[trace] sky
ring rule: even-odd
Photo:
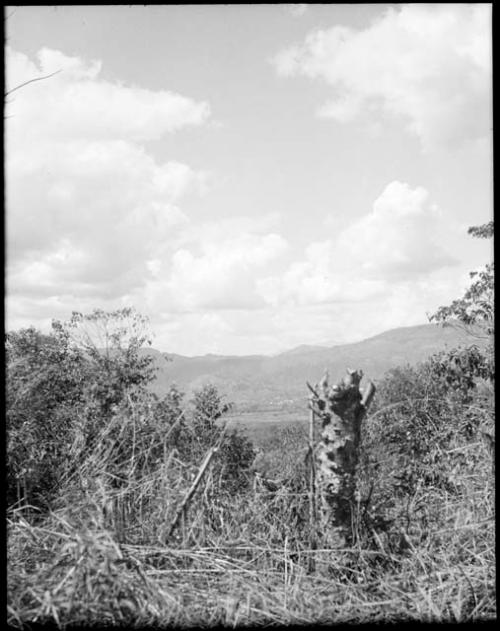
[[[427,323],[429,314],[463,294],[470,274],[492,259],[492,242],[468,236],[467,227],[484,224],[493,218],[491,4],[412,4],[402,5],[360,4],[80,6],[6,7],[5,66],[7,95],[5,107],[6,329],[15,330],[31,325],[48,332],[52,319],[69,320],[73,311],[111,310],[131,306],[149,319],[155,349],[184,355],[223,354],[275,354],[303,344],[333,345],[357,341],[393,328]],[[53,75],[16,89],[22,82]]]

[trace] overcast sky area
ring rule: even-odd
[[[182,354],[274,354],[305,343],[329,345],[357,341],[392,328],[427,323],[427,314],[463,295],[471,272],[492,259],[492,241],[472,238],[466,229],[493,219],[491,4],[328,5],[98,6],[6,7],[6,89],[57,71],[50,79],[30,83],[9,95],[5,106],[7,291],[6,329],[34,326],[47,331],[53,318],[68,320],[72,313],[132,306],[150,319],[155,349]]]

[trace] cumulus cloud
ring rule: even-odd
[[[399,117],[404,120],[409,131],[419,137],[425,149],[446,146],[488,135],[491,125],[492,72],[491,49],[491,6],[484,4],[422,4],[411,4],[387,10],[366,29],[358,30],[338,25],[326,30],[316,30],[308,35],[303,44],[290,47],[275,56],[274,63],[278,73],[284,76],[304,75],[313,79],[321,78],[333,87],[334,97],[319,108],[319,115],[332,118],[342,123],[351,121],[362,113],[369,115],[380,114]]]
[[[439,209],[430,202],[428,192],[421,187],[411,188],[408,184],[395,181],[389,184],[375,201],[371,212],[365,215],[340,232],[336,238],[312,243],[306,248],[304,258],[293,262],[281,276],[270,276],[260,281],[258,287],[261,294],[269,303],[277,306],[284,303],[302,305],[335,302],[360,302],[386,295],[394,283],[419,280],[442,268],[456,263],[455,259],[448,254],[442,245],[446,234],[441,222]]]
[[[124,286],[140,283],[146,272],[146,260],[160,253],[175,228],[188,220],[176,204],[177,199],[196,182],[197,174],[187,166],[176,163],[158,164],[138,147],[125,141],[108,142],[65,142],[45,153],[38,147],[38,158],[32,154],[29,172],[12,164],[7,165],[8,180],[7,191],[8,214],[7,221],[9,268],[13,275],[11,286],[13,290],[28,289],[27,282],[34,264],[39,272],[46,270],[46,283],[30,283],[32,290],[52,287],[55,291],[67,282],[77,293],[89,284],[99,290],[120,293]]]
[[[173,253],[171,260],[165,262],[165,269],[159,267],[157,271],[157,282],[152,284],[149,293],[153,301],[155,294],[158,301],[169,304],[169,308],[182,311],[244,309],[254,309],[265,305],[263,298],[256,290],[259,277],[267,274],[270,266],[287,252],[288,244],[283,237],[275,233],[261,234],[247,233],[234,234],[216,239],[200,239],[189,247],[181,247]]]
[[[256,237],[261,238],[265,235],[279,233],[284,217],[278,212],[257,213],[250,215],[232,215],[219,218],[215,221],[209,218],[199,220],[188,225],[181,232],[176,242],[179,248],[184,248],[196,250],[200,250],[202,243],[210,242],[219,245],[225,242],[229,243],[235,239]]]
[[[374,203],[372,212],[363,217],[341,233],[336,244],[341,255],[355,262],[363,276],[391,281],[422,276],[447,265],[452,265],[457,261],[446,252],[440,241],[444,240],[444,233],[438,230],[440,213],[436,205],[429,204],[429,193],[422,187],[411,188],[408,184],[395,181],[388,185]]]
[[[154,91],[107,81],[99,78],[102,65],[100,61],[87,62],[77,57],[68,57],[61,52],[43,48],[37,53],[38,65],[24,55],[7,47],[7,84],[9,89],[33,78],[56,72],[50,79],[34,83],[12,94],[7,111],[15,114],[9,124],[18,142],[22,127],[29,138],[43,136],[52,138],[115,139],[127,138],[130,142],[158,139],[164,134],[175,131],[189,125],[199,125],[205,123],[210,115],[209,105],[165,90]],[[31,116],[35,107],[39,109],[40,117],[39,124],[28,128],[20,122]]]
[[[143,285],[155,269],[155,262],[168,255],[172,237],[189,219],[177,204],[189,192],[203,193],[207,175],[177,161],[158,162],[138,141],[156,138],[189,125],[201,125],[209,115],[208,105],[167,91],[153,91],[100,80],[101,63],[67,56],[59,51],[43,49],[37,55],[38,63],[33,63],[27,56],[7,49],[7,77],[10,88],[38,76],[62,70],[49,79],[31,84],[11,93],[6,124],[6,173],[8,285],[9,295],[48,299],[62,296],[68,302],[91,297],[101,305],[108,299],[120,300]]]

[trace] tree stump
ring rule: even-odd
[[[341,548],[351,545],[353,541],[352,514],[356,496],[356,471],[361,432],[361,424],[375,393],[375,385],[370,381],[365,392],[361,393],[359,385],[364,373],[360,370],[348,370],[347,375],[338,384],[328,387],[328,372],[314,389],[308,384],[313,394],[311,400],[313,413],[321,419],[321,429],[318,443],[315,448],[315,486],[319,499],[319,526],[326,545],[331,548]]]

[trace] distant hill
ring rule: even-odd
[[[294,355],[324,350],[327,347],[319,345],[301,345],[297,347],[280,353],[280,355]]]
[[[362,369],[366,379],[378,380],[390,369],[401,365],[414,364],[441,350],[479,342],[458,328],[426,324],[417,326],[397,328],[356,343],[327,347],[304,345],[275,356],[256,355],[244,356],[228,356],[210,355],[191,357],[152,351],[158,369],[156,382],[153,387],[158,394],[164,394],[173,382],[189,397],[197,389],[208,383],[213,384],[233,403],[238,411],[303,406],[308,395],[306,381],[313,383],[319,380],[327,367],[331,380],[336,382],[348,368]]]

